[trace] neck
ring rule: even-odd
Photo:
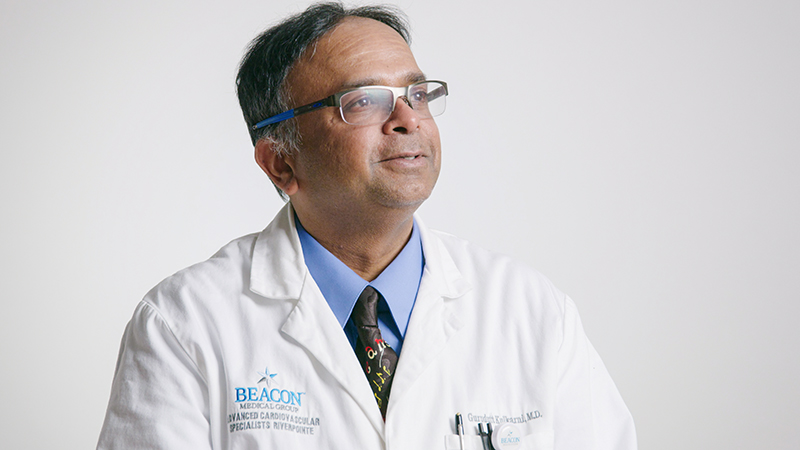
[[[351,212],[333,217],[315,215],[295,208],[295,212],[306,231],[312,236],[325,248],[365,280],[372,281],[387,267],[402,250],[410,238],[413,227],[413,211],[397,211],[393,214],[369,215],[358,215]]]

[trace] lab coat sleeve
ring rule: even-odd
[[[563,339],[558,355],[558,381],[556,397],[554,425],[556,450],[633,450],[637,448],[635,429],[632,418],[606,368],[585,334],[575,304],[566,296],[564,306],[564,318]]]
[[[132,448],[163,449],[189,448],[198,450],[211,448],[206,383],[201,373],[173,332],[170,326],[153,305],[143,301],[137,308],[125,331],[120,348],[109,404],[97,449],[128,449]]]

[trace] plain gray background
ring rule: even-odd
[[[456,2],[405,0],[397,2],[411,17],[416,59],[429,76],[450,83],[448,111],[438,119],[444,147],[443,172],[433,196],[419,211],[427,224],[525,261],[547,275],[578,304],[587,331],[635,417],[641,449],[716,448],[800,449],[800,331],[800,176],[800,4],[796,1],[659,1],[554,2],[532,1]],[[0,205],[2,209],[0,435],[5,449],[93,449],[104,416],[120,338],[137,301],[162,278],[210,255],[232,238],[264,228],[282,203],[256,164],[234,92],[236,67],[248,42],[269,24],[307,5],[296,1],[109,1],[3,0],[0,4]]]

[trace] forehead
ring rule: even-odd
[[[390,27],[378,21],[362,18],[347,18],[307,49],[292,69],[287,79],[287,87],[292,97],[299,103],[314,101],[343,89],[364,85],[377,84],[395,86],[403,86],[419,80],[423,77],[408,45],[400,35]]]

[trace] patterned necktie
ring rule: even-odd
[[[358,338],[355,351],[370,384],[382,415],[385,418],[392,381],[398,358],[395,352],[382,338],[377,323],[377,308],[380,295],[373,287],[367,286],[359,297],[352,313],[352,319],[358,330]]]

